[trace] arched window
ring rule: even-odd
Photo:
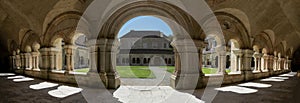
[[[165,58],[165,62],[167,65],[168,62],[167,58]]]
[[[140,58],[137,58],[137,64],[140,64]]]
[[[168,63],[168,64],[172,64],[172,62],[171,58],[169,58]]]
[[[136,58],[132,58],[132,63],[136,63]]]
[[[143,58],[143,63],[146,64],[147,63],[147,59],[145,58]]]

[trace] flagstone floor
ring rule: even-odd
[[[152,92],[134,89],[131,89],[125,86],[121,86],[118,90],[102,90],[90,88],[83,88],[82,93],[72,95],[62,99],[53,97],[48,94],[48,91],[56,89],[58,87],[54,87],[41,90],[33,90],[28,87],[33,84],[37,84],[46,81],[35,78],[33,81],[21,82],[17,83],[7,79],[7,77],[0,77],[0,97],[3,99],[0,99],[0,103],[41,103],[54,103],[58,102],[67,103],[74,103],[97,102],[101,103],[118,102],[120,101],[132,103],[135,102],[141,102],[146,103],[151,102],[156,103],[161,100],[161,101],[165,100],[164,102],[180,103],[184,102],[189,103],[195,103],[204,101],[208,102],[219,103],[296,103],[300,101],[300,79],[296,77],[288,77],[290,78],[280,82],[269,82],[257,80],[251,81],[251,82],[268,84],[273,85],[269,88],[264,88],[246,87],[258,90],[256,93],[246,94],[241,94],[230,92],[220,92],[214,97],[202,97],[205,89],[201,89],[194,91],[193,95],[186,93],[176,91],[170,87],[164,86],[156,87]],[[214,91],[215,87],[209,87],[205,90],[210,90]],[[62,83],[57,84],[62,85],[77,86],[73,85]],[[233,84],[231,85],[224,85],[227,86],[236,86],[239,84]],[[58,82],[48,81],[49,82],[57,83]]]

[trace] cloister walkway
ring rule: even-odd
[[[218,103],[253,103],[257,102],[272,103],[295,103],[300,100],[299,96],[300,94],[300,79],[297,77],[291,77],[281,82],[263,82],[259,80],[255,80],[250,82],[271,84],[272,86],[269,88],[255,88],[258,92],[250,94],[241,94],[229,92],[219,92],[214,99],[213,102]],[[57,102],[61,102],[65,103],[67,102],[78,103],[82,103],[87,102],[82,94],[75,94],[65,98],[59,99],[48,95],[48,91],[56,89],[56,87],[40,90],[33,90],[29,88],[29,85],[36,84],[45,81],[36,78],[32,81],[25,82],[21,82],[17,83],[7,79],[7,77],[0,77],[0,94],[1,98],[0,101],[1,103],[14,102],[20,103],[27,102],[33,103],[37,102],[50,103]],[[203,93],[204,89],[195,90],[194,94],[197,98],[201,98]],[[57,84],[64,85],[77,86],[73,85],[62,83]],[[223,85],[226,86],[234,86],[238,84],[232,84],[230,85]],[[114,90],[108,90],[113,94]],[[102,103],[106,100],[102,99]],[[112,99],[117,100],[116,97]],[[49,82],[58,83],[52,81]],[[88,91],[93,91],[92,89]],[[83,92],[85,91],[87,90],[83,90]],[[93,97],[96,98],[98,97]]]

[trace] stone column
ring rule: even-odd
[[[48,73],[51,71],[50,68],[51,60],[50,62],[49,54],[50,48],[49,48],[43,47],[45,48],[42,48],[38,51],[41,53],[41,57],[42,61],[41,59],[42,62],[40,68],[41,75],[40,77],[44,79],[48,79],[49,77]]]
[[[22,53],[20,53],[20,69],[23,69],[24,67],[24,54]]]
[[[32,52],[31,55],[32,55],[33,69],[35,71],[39,71],[39,52]]]
[[[25,69],[28,70],[32,70],[32,60],[31,53],[25,53]]]
[[[276,71],[277,71],[277,58],[278,57],[274,56],[273,61],[273,70]]]
[[[284,71],[285,69],[285,58],[281,58],[281,70]]]
[[[227,74],[226,71],[226,53],[225,49],[219,48],[217,48],[216,51],[218,55],[218,73],[221,74]]]
[[[287,68],[290,72],[291,68],[291,64],[292,60],[288,59],[288,66],[287,67],[289,68]]]
[[[251,68],[251,62],[253,55],[253,51],[251,50],[243,50],[243,63],[242,67],[241,72],[244,76],[244,80],[247,81],[252,80],[253,78],[253,74]]]
[[[11,70],[15,70],[16,68],[16,55],[15,55],[11,56],[12,61],[11,59],[12,65],[11,64],[12,68]]]
[[[176,66],[179,64],[181,68],[177,67],[175,68],[177,69],[174,75],[171,76],[171,85],[173,88],[180,89],[193,89],[197,88],[198,85],[199,87],[199,80],[201,81],[202,79],[200,75],[199,74],[199,68],[201,68],[199,63],[203,60],[198,58],[201,56],[198,56],[203,54],[198,54],[199,50],[197,49],[200,49],[196,47],[193,40],[185,39],[179,39],[181,40],[175,39],[177,40],[173,40],[172,43],[173,47],[176,48]],[[201,41],[196,41],[199,42]]]
[[[117,45],[115,42],[115,39],[107,39],[105,50],[105,69],[107,77],[108,83],[108,88],[114,89],[119,87],[120,85],[120,81],[119,76],[114,68],[116,67],[116,54],[118,46]]]
[[[75,46],[73,45],[65,45],[64,47],[66,58],[66,68],[65,73],[69,74],[69,72],[74,70],[74,60],[73,55],[75,50]]]
[[[277,71],[280,71],[281,70],[281,66],[282,58],[280,57],[278,57],[277,64]]]
[[[255,66],[255,68],[253,72],[261,72],[261,54],[257,52],[255,52],[253,56],[254,56]]]
[[[89,49],[89,65],[90,71],[89,69],[88,75],[93,78],[98,78],[99,76],[104,86],[107,88],[108,82],[105,70],[105,47],[106,39],[102,39],[96,40],[98,39],[93,39],[86,42],[86,43]]]
[[[18,54],[14,57],[16,57],[16,69],[20,69],[21,67],[21,59],[20,54]]]
[[[264,54],[263,56],[264,62],[263,66],[264,64],[264,69],[263,67],[262,71],[268,71],[269,63],[268,57],[269,58],[267,54]]]
[[[242,65],[242,61],[243,51],[241,50],[235,50],[233,51],[236,56],[236,70],[235,71],[237,72],[241,72]]]
[[[50,62],[49,67],[50,65],[49,69],[52,70],[56,70],[56,65],[57,67],[56,63],[57,65],[57,60],[55,59],[56,53],[57,55],[58,49],[56,48],[50,48],[48,52],[49,56],[49,60]]]

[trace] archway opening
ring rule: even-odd
[[[52,72],[55,72],[64,73],[65,69],[66,71],[66,67],[65,52],[64,54],[65,50],[64,49],[65,43],[63,38],[58,38],[54,40],[53,44],[54,48],[50,51],[53,52],[53,61],[54,59],[53,63],[55,63],[51,65]]]
[[[205,48],[203,50],[203,57],[202,55],[203,63],[202,72],[205,74],[214,74],[218,73],[219,62],[219,58],[217,50],[218,47],[217,42],[216,37],[212,36],[207,36],[209,37],[206,37],[205,41],[207,44]]]
[[[75,46],[74,55],[73,53],[74,65],[74,71],[77,72],[82,73],[86,73],[90,70],[89,65],[90,67],[89,51],[89,50],[86,44],[87,39],[85,35],[84,34],[78,33],[78,34],[74,36],[72,41]]]
[[[239,50],[240,46],[236,40],[234,39],[232,39],[228,41],[227,47],[228,47],[226,55],[228,56],[228,59],[226,59],[226,72],[230,74],[233,73],[238,73],[240,72],[239,63],[240,63],[239,60],[239,54],[240,54]]]
[[[173,39],[173,32],[170,28],[168,24],[163,20],[158,17],[152,16],[138,16],[131,19],[124,24],[120,30],[118,34],[118,43],[117,41],[118,47],[116,57],[116,70],[120,76],[121,81],[122,85],[157,85],[157,82],[159,82],[158,85],[165,85],[170,86],[170,78],[171,74],[175,72],[175,61],[173,49],[171,43]],[[163,79],[161,81],[158,79]]]

